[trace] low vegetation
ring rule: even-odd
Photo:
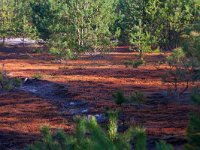
[[[130,102],[140,105],[144,103],[146,99],[144,93],[137,91],[132,93],[130,98]]]
[[[84,94],[91,91],[87,89],[90,85],[101,86],[108,89],[98,92],[98,96],[104,91],[111,90],[109,85],[117,82],[117,86],[124,86],[126,89],[135,91],[127,94],[122,91],[117,91],[112,94],[116,109],[115,112],[108,108],[107,113],[109,119],[107,129],[101,128],[94,117],[90,117],[76,118],[76,129],[74,134],[70,135],[60,130],[53,135],[48,127],[43,127],[41,131],[43,139],[28,147],[27,150],[64,150],[68,149],[79,150],[99,150],[103,149],[110,150],[147,150],[147,140],[145,129],[140,127],[131,127],[127,131],[125,128],[125,105],[138,111],[142,111],[144,105],[147,99],[145,93],[140,92],[141,89],[136,87],[142,82],[146,82],[145,78],[139,73],[143,72],[151,77],[150,82],[156,78],[154,83],[158,83],[161,85],[161,81],[165,86],[166,96],[171,96],[170,99],[180,100],[184,94],[192,95],[192,89],[197,89],[192,99],[198,108],[200,104],[199,88],[200,74],[200,0],[89,0],[1,0],[0,6],[0,47],[6,47],[6,40],[12,38],[22,38],[24,48],[26,39],[33,39],[40,48],[33,50],[33,53],[24,59],[30,58],[37,62],[36,58],[39,54],[42,58],[42,62],[50,63],[50,59],[54,58],[65,65],[57,64],[50,69],[44,70],[49,74],[33,73],[26,73],[31,77],[37,80],[50,77],[57,82],[57,72],[62,78],[62,82],[72,83],[85,82],[80,84],[84,90],[80,91],[76,89],[79,85],[70,89],[65,91],[57,91],[56,96],[63,92],[67,98],[80,98],[83,94],[86,101],[88,97]],[[118,67],[124,64],[123,71],[115,69],[109,68],[110,62],[109,58],[105,60],[107,66],[104,66],[97,61],[92,61],[92,65],[99,63],[94,72],[91,68],[91,64],[87,62],[88,54],[92,54],[100,56],[116,47],[121,51],[120,45],[128,47],[126,52],[135,51],[134,57],[123,58],[124,62],[117,60],[114,64]],[[190,114],[190,119],[187,131],[187,143],[185,147],[186,150],[200,150],[200,117],[198,112],[194,112]],[[2,91],[10,91],[22,85],[21,79],[9,77],[3,69],[0,73],[0,87]],[[164,61],[159,57],[155,65],[156,69],[161,70],[163,75],[160,80],[160,74],[155,76],[150,76],[154,71],[151,67],[147,68],[146,62],[150,62],[145,54],[154,52],[157,53],[163,52],[163,56],[168,55]],[[0,55],[9,53],[8,57],[1,56],[2,63],[7,62],[7,58],[17,62],[16,56],[21,56],[25,49],[15,54],[11,53],[3,48]],[[102,73],[101,70],[111,72],[113,69],[116,74],[123,74],[124,77],[117,78],[116,75],[110,80],[108,85],[97,82],[111,76]],[[161,141],[155,144],[156,150],[173,150],[172,146],[163,141]],[[82,56],[81,60],[85,66],[77,63],[73,66],[68,61],[79,57]],[[118,122],[123,121],[123,133],[118,133]],[[157,87],[151,83],[150,88],[163,89],[165,87]],[[136,73],[136,77],[131,76],[130,82],[127,74]],[[79,93],[74,94],[68,93],[73,88]],[[33,64],[29,60],[26,64],[31,68]],[[119,80],[126,77],[127,79],[124,84]],[[43,59],[45,54],[48,50],[48,57]],[[90,78],[90,71],[95,75]],[[15,73],[21,75],[16,68]],[[20,68],[27,68],[20,64]],[[132,86],[136,89],[127,89]],[[60,105],[65,109],[64,103]],[[101,77],[97,75],[100,71]],[[12,63],[8,68],[13,67]],[[135,68],[130,70],[128,67]],[[68,75],[65,79],[64,75]]]
[[[127,103],[132,103],[140,105],[144,103],[146,99],[145,95],[144,94],[144,93],[137,91],[130,94],[130,96],[125,96],[123,91],[119,90],[115,92],[114,91],[113,96],[114,100],[116,104],[121,106],[122,104]]]
[[[200,115],[199,115],[200,113],[194,112],[190,114],[190,119],[187,131],[187,134],[188,144],[186,144],[185,149],[188,150],[198,150],[200,147]],[[194,102],[197,106],[199,109],[200,107],[200,95],[198,94],[196,94],[192,96],[193,103]]]
[[[27,150],[83,150],[81,149],[90,150],[100,150],[104,149],[115,150],[130,150],[134,148],[136,150],[146,150],[146,138],[145,129],[140,127],[136,127],[128,129],[125,133],[118,133],[117,130],[118,126],[117,125],[117,117],[116,113],[110,113],[109,116],[109,122],[107,131],[106,131],[99,126],[96,121],[95,117],[89,118],[90,119],[83,118],[79,118],[75,121],[77,122],[75,134],[73,135],[68,135],[63,132],[64,131],[59,131],[55,134],[52,135],[48,127],[43,127],[41,130],[43,137],[42,141],[39,141],[32,145],[27,148]],[[159,142],[156,144],[157,150],[172,150],[172,146],[168,144],[167,144],[163,141]]]
[[[17,87],[21,86],[22,84],[22,80],[18,78],[8,78],[6,74],[3,73],[5,72],[1,72],[0,75],[0,88],[6,91],[10,91]]]
[[[124,60],[124,65],[127,67],[132,66],[130,67],[137,68],[142,65],[146,64],[147,63],[143,60],[139,60],[135,61],[126,60],[125,62]]]
[[[199,65],[199,63],[195,57],[191,58],[186,57],[185,54],[182,49],[178,49],[174,51],[173,52],[173,53],[167,57],[167,62],[170,67],[169,71],[163,76],[162,77],[162,81],[168,85],[168,95],[180,97],[179,96],[185,93],[191,86],[192,85],[194,86],[196,82],[200,80],[200,70],[198,69]]]
[[[40,73],[36,73],[32,75],[32,78],[40,80],[41,79],[43,79],[43,75]]]
[[[118,133],[118,122],[117,120],[118,116],[118,112],[114,111],[107,111],[109,119],[108,128],[106,131],[102,128],[98,124],[96,120],[93,116],[89,118],[84,118],[76,117],[76,129],[74,134],[72,135],[65,134],[64,131],[60,130],[53,134],[50,131],[48,127],[44,127],[41,129],[42,137],[43,135],[42,141],[39,141],[34,144],[27,147],[26,150],[63,150],[74,150],[85,149],[94,150],[98,149],[100,150],[104,149],[115,150],[129,150],[134,148],[136,150],[148,150],[146,146],[147,144],[146,138],[145,129],[141,127],[133,127],[129,128],[126,132],[122,133]],[[200,136],[199,134],[200,130],[199,125],[200,127],[200,116],[196,113],[192,113],[191,115],[189,124],[187,132],[188,144],[184,145],[186,150],[198,150],[200,146],[199,144]],[[174,150],[172,145],[168,144],[164,141],[156,142],[156,150]],[[200,95],[193,95],[192,98],[194,102],[198,105],[200,104]]]

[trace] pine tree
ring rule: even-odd
[[[129,44],[130,42],[129,38],[130,32],[134,26],[135,25],[138,23],[138,19],[141,19],[142,9],[142,5],[143,3],[139,0],[119,0],[119,2],[118,9],[119,7],[118,13],[120,14],[120,18],[118,20],[118,25],[121,30],[120,41],[122,41],[124,43]]]
[[[57,4],[55,0],[39,0],[37,1],[34,0],[30,1],[31,13],[31,20],[33,24],[36,28],[39,34],[39,37],[45,41],[47,41],[53,33],[51,28],[53,23],[54,24],[57,20],[56,21],[57,15],[57,9],[54,9],[56,5]]]
[[[59,131],[54,135],[52,136],[49,129],[46,127],[42,128],[41,132],[43,136],[42,142],[37,142],[33,145],[30,146],[26,149],[31,150],[83,150],[81,149],[88,150],[100,150],[104,149],[115,150],[126,150],[131,149],[131,145],[129,143],[132,138],[135,137],[137,141],[137,146],[136,150],[143,150],[145,149],[140,149],[141,147],[145,147],[145,141],[146,141],[145,137],[144,130],[140,130],[139,128],[135,129],[137,130],[129,129],[126,133],[122,134],[117,133],[117,115],[113,114],[110,117],[110,119],[108,127],[108,132],[105,132],[97,123],[95,118],[93,117],[89,118],[89,120],[77,118],[76,123],[77,121],[77,124],[75,134],[70,136],[65,134],[64,133],[63,131]]]
[[[141,60],[143,60],[143,56],[145,52],[150,52],[152,51],[151,47],[153,44],[153,39],[154,39],[149,32],[145,31],[144,26],[141,19],[140,21],[139,19],[139,24],[134,26],[130,35],[130,43],[134,45],[135,46],[137,46],[138,51],[139,49],[140,55],[141,56],[139,56]]]
[[[164,0],[144,0],[140,1],[134,0],[121,0],[119,4],[120,9],[119,13],[121,13],[123,17],[119,21],[119,26],[121,29],[121,40],[126,39],[125,41],[126,43],[138,46],[139,45],[135,39],[141,39],[138,37],[143,37],[150,36],[150,38],[145,39],[144,46],[151,45],[147,47],[152,48],[160,47],[164,49],[171,49],[180,46],[180,37],[182,34],[184,29],[188,24],[192,24],[197,18],[195,13],[197,10],[195,6],[195,0],[182,0],[184,1],[176,0],[172,0],[168,1]]]
[[[28,0],[22,0],[20,1],[16,1],[15,8],[15,20],[14,18],[15,32],[16,32],[15,35],[17,37],[21,37],[23,40],[23,45],[24,47],[24,42],[25,38],[36,39],[37,37],[37,32],[35,27],[31,22],[31,16],[30,1]]]
[[[3,40],[3,47],[5,44],[5,39],[10,37],[14,35],[14,26],[13,21],[15,20],[13,20],[15,15],[14,10],[15,1],[13,0],[2,0],[0,3],[0,38],[4,39]]]
[[[194,23],[189,25],[185,27],[184,32],[185,33],[182,39],[183,39],[183,43],[182,43],[184,51],[185,51],[187,55],[193,57],[198,58],[199,62],[200,60],[200,43],[199,45],[200,41],[200,4],[196,3],[195,7],[194,5],[196,12],[195,10],[195,15],[196,17]]]
[[[113,36],[110,29],[115,21],[116,17],[115,16],[115,11],[117,3],[117,0],[87,0],[80,1],[76,0],[70,0],[64,3],[64,0],[56,15],[57,16],[56,21],[52,23],[51,29],[52,33],[50,37],[50,45],[57,54],[61,56],[64,51],[64,53],[67,51],[73,54],[77,55],[78,53],[87,51],[91,52],[96,51],[102,51],[109,48],[109,46],[111,43],[111,39]],[[57,46],[63,43],[64,46]]]
[[[199,113],[192,113],[190,116],[189,127],[188,125],[187,133],[188,145],[187,143],[185,149],[188,150],[200,150],[200,117]],[[192,99],[195,103],[196,104],[197,104],[199,108],[200,106],[200,95],[194,95],[193,94]]]

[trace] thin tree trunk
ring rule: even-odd
[[[23,34],[23,47],[25,47],[25,38]]]
[[[80,29],[77,30],[78,34],[78,43],[80,47],[81,44],[81,40],[80,33]]]
[[[5,46],[5,35],[3,38],[3,44],[2,42],[4,48]]]
[[[140,52],[139,56],[140,60],[143,60],[143,51],[141,50],[139,50]]]

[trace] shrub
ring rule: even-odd
[[[130,66],[131,64],[132,66],[132,61],[128,60],[126,60],[125,59],[124,64],[126,68]]]
[[[137,146],[136,150],[144,150],[140,148],[145,146],[143,144],[145,140],[146,142],[146,136],[143,129],[138,129],[140,128],[135,129],[131,128],[124,133],[122,134],[117,133],[117,120],[115,115],[113,115],[110,119],[108,127],[108,132],[105,132],[97,123],[95,117],[93,117],[88,120],[83,118],[81,120],[80,118],[76,119],[77,127],[76,125],[76,130],[74,135],[66,135],[63,131],[59,131],[54,135],[51,134],[49,128],[45,127],[42,128],[41,132],[43,136],[43,137],[42,141],[39,141],[32,145],[28,146],[27,150],[83,150],[81,149],[88,150],[100,150],[104,149],[113,150],[126,150],[131,149],[130,139],[131,140],[134,136],[138,144],[136,144]]]
[[[168,84],[167,85],[169,86],[169,90],[172,91],[174,92],[169,94],[174,95],[178,97],[188,90],[190,85],[193,84],[200,79],[200,71],[197,70],[199,63],[196,58],[187,58],[184,53],[182,49],[176,49],[171,55],[167,57],[167,63],[169,64],[170,68],[168,72],[164,75],[161,77],[163,82]]]
[[[161,142],[157,142],[156,145],[156,150],[173,150],[173,149],[172,145],[168,144],[164,141],[159,141]]]
[[[167,57],[167,61],[170,66],[175,66],[182,62],[186,57],[185,58],[185,53],[184,52],[181,48],[179,49],[174,50],[172,54]]]
[[[109,123],[107,132],[100,127],[97,123],[95,117],[91,117],[90,119],[82,118],[76,118],[76,129],[74,134],[72,135],[65,134],[62,130],[57,131],[55,134],[51,134],[51,133],[48,127],[42,127],[41,132],[43,137],[41,141],[38,141],[31,145],[26,148],[26,150],[104,150],[102,149],[111,150],[129,150],[133,149],[138,150],[146,150],[146,143],[147,139],[146,138],[145,129],[141,127],[130,128],[124,133],[117,133],[117,115],[114,113],[110,113],[109,118]],[[167,144],[163,141],[156,143],[156,150],[173,150],[171,145]],[[133,140],[133,145],[131,144],[131,140]]]
[[[116,104],[120,106],[123,106],[121,105],[125,103],[129,100],[123,95],[125,94],[121,91],[116,91],[118,92],[113,93],[113,97],[115,101]],[[118,112],[120,112],[122,117],[122,119],[121,117],[123,124],[123,128],[122,129],[124,132],[125,124],[125,115],[123,109],[123,107],[120,107],[118,110]]]
[[[134,68],[137,68],[142,65],[146,63],[144,60],[140,60],[134,61],[133,61],[128,60],[124,61],[124,64],[126,67],[131,66]]]
[[[140,127],[136,127],[135,130],[136,135],[134,136],[136,137],[135,142],[135,149],[138,150],[146,150],[146,146],[147,146],[146,142],[146,138],[145,129]]]
[[[136,103],[140,105],[145,102],[145,98],[144,93],[136,91],[137,92],[132,93],[131,98],[130,96],[130,101]]]
[[[123,92],[119,90],[119,91],[114,92],[112,96],[113,96],[114,99],[116,104],[118,105],[122,105],[123,103],[127,102],[127,101],[126,97],[125,97]]]
[[[118,115],[118,111],[113,111],[111,110],[106,112],[109,118],[108,131],[109,138],[112,140],[116,140],[115,139],[117,135],[117,133],[118,125],[117,127],[118,119],[117,121]]]
[[[157,49],[153,50],[153,53],[160,53],[161,52],[159,48],[155,48]]]
[[[189,123],[187,130],[187,136],[188,144],[186,144],[185,149],[188,150],[199,150],[200,148],[200,117],[199,113],[196,113],[194,112],[190,114],[190,118]],[[198,94],[199,95],[194,95],[193,94],[192,99],[196,105],[198,105],[199,108],[200,106],[200,95]]]
[[[43,79],[43,75],[39,73],[36,73],[32,75],[32,78],[36,79],[40,80],[38,79]]]
[[[22,80],[19,78],[16,78],[12,79],[12,82],[15,87],[20,87],[22,84]]]
[[[185,33],[183,37],[183,41],[182,44],[183,42],[182,46],[185,53],[186,52],[187,55],[191,57],[196,57],[200,62],[200,43],[199,45],[200,41],[200,30],[199,26],[200,22],[198,21],[196,22],[194,22],[196,23],[185,28],[184,33]]]
[[[22,82],[22,80],[18,78],[15,78],[11,79],[7,77],[7,76],[2,73],[0,73],[0,85],[3,90],[9,91],[13,90],[16,86],[17,87],[21,86]]]
[[[70,43],[66,42],[67,38],[68,37],[56,36],[54,37],[52,37],[52,38],[49,42],[50,49],[50,53],[56,56],[57,56],[61,63],[62,63],[62,60],[66,61],[65,62],[69,59],[73,59],[77,57],[76,56],[74,52],[70,49],[68,47],[69,45],[68,44]]]
[[[6,91],[10,91],[14,89],[14,87],[10,81],[8,80],[4,81],[3,85],[4,83],[3,89]]]
[[[137,60],[139,61],[134,61],[132,64],[133,68],[137,68],[142,65],[146,63],[145,62],[144,60]]]
[[[145,102],[145,98],[146,100],[144,93],[138,91],[131,93],[131,95],[132,96],[128,97],[125,96],[123,91],[119,90],[115,92],[114,91],[113,95],[112,95],[116,104],[121,106],[123,104],[127,102],[139,104],[140,105]]]

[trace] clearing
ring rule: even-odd
[[[95,115],[98,121],[103,123],[107,120],[103,114],[105,107],[117,108],[113,100],[112,93],[119,89],[123,90],[127,95],[132,92],[137,91],[144,92],[147,98],[145,104],[140,108],[133,105],[124,105],[126,125],[142,124],[147,128],[147,132],[149,136],[149,144],[152,144],[153,139],[164,139],[173,144],[179,147],[184,144],[189,112],[195,109],[190,103],[188,94],[184,95],[181,101],[171,98],[167,98],[165,95],[167,88],[161,81],[161,76],[166,73],[168,66],[164,65],[157,67],[157,62],[164,60],[167,53],[156,53],[146,54],[147,65],[141,66],[139,68],[125,67],[123,63],[126,60],[136,59],[136,53],[127,51],[125,47],[121,47],[112,52],[101,55],[97,55],[93,56],[87,55],[82,56],[76,60],[72,60],[68,61],[66,66],[55,61],[53,56],[46,53],[35,53],[36,48],[10,47],[5,48],[0,48],[0,64],[10,77],[18,77],[22,78],[24,82],[23,86],[10,92],[1,92],[0,97],[0,149],[21,149],[26,145],[40,138],[39,133],[40,127],[47,125],[52,129],[56,129],[61,128],[68,132],[73,132],[74,123],[72,118],[76,115]],[[36,76],[41,76],[41,80],[31,78]]]

